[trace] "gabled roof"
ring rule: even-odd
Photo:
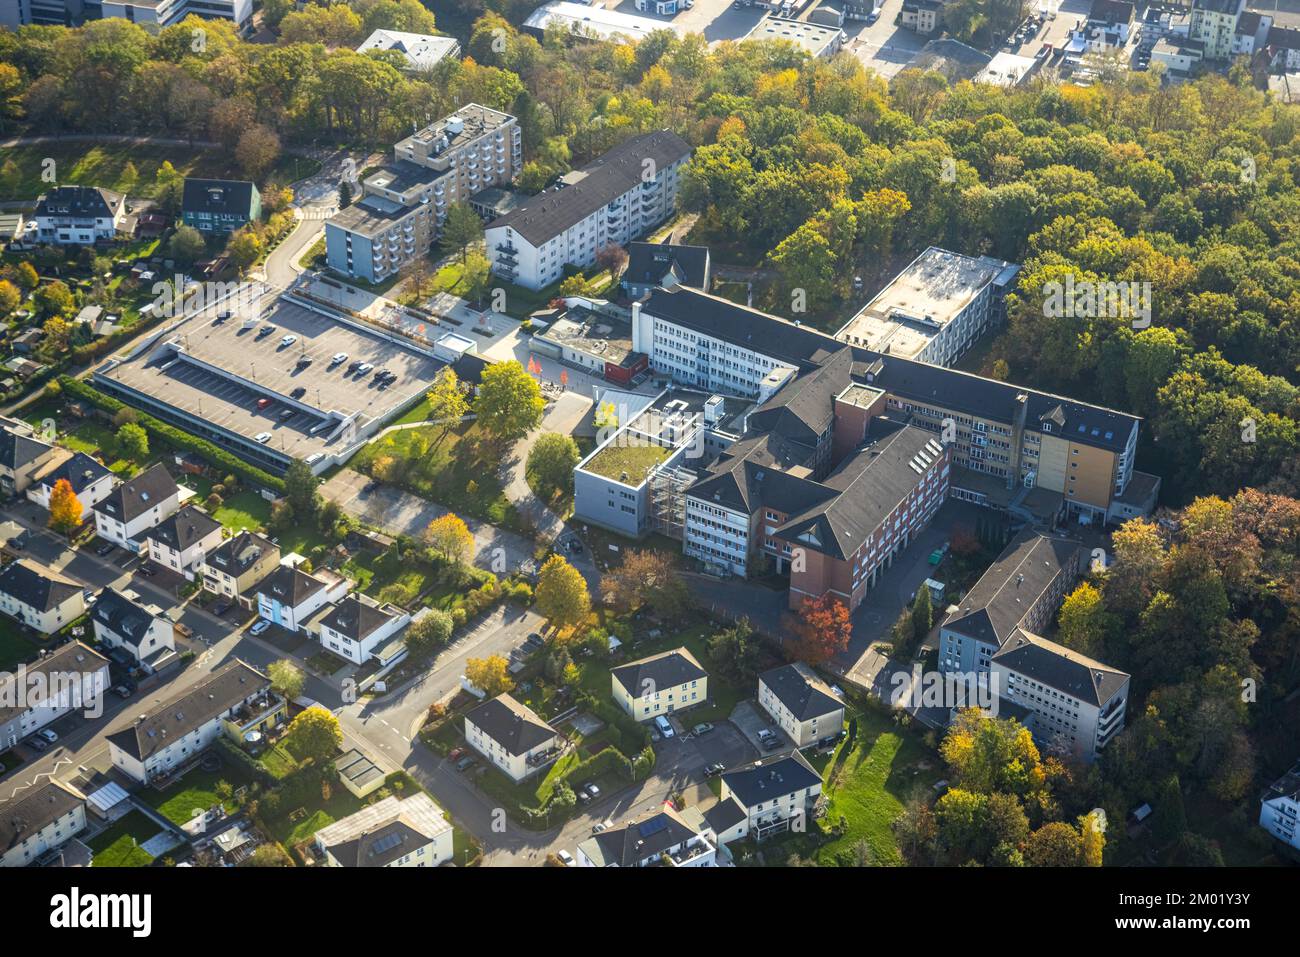
[[[54,446],[9,426],[5,426],[0,431],[0,466],[16,471],[22,469],[53,451]]]
[[[268,595],[289,607],[298,607],[308,598],[326,587],[325,583],[294,566],[282,565],[257,585],[259,593]]]
[[[233,577],[237,578],[259,561],[264,554],[273,551],[278,554],[278,547],[263,536],[247,530],[242,530],[213,549],[205,558],[205,564]]]
[[[844,708],[843,702],[832,693],[830,687],[805,665],[799,661],[769,670],[759,676],[759,680],[792,714],[795,719],[801,722],[833,713]]]
[[[95,482],[115,474],[101,463],[83,452],[75,452],[66,456],[56,464],[44,467],[33,479],[37,483],[51,488],[61,480],[67,480],[75,493],[79,495]]]
[[[825,501],[832,493],[821,484],[787,470],[803,467],[812,458],[812,448],[786,441],[774,433],[763,433],[740,440],[726,449],[687,490],[688,496],[750,514],[767,504],[784,512],[799,511]]]
[[[1012,540],[961,601],[960,606],[943,621],[942,627],[995,646],[1001,645],[1024,619],[1040,596],[1075,559],[1081,547],[1078,542],[1037,533],[1026,528]]]
[[[57,608],[70,598],[82,592],[84,586],[49,567],[30,559],[18,559],[0,569],[0,592],[11,597],[16,601],[42,612]]]
[[[36,210],[37,217],[66,216],[86,218],[112,218],[123,204],[123,196],[110,190],[94,187],[67,185],[57,187],[40,197]]]
[[[47,677],[46,688],[53,688],[55,677],[65,675],[75,679],[72,683],[80,688],[83,675],[105,669],[104,681],[108,680],[107,669],[110,660],[81,642],[75,640],[65,644],[46,656],[26,666],[25,671],[28,676],[39,672]],[[22,706],[7,707],[0,703],[0,727],[36,705],[28,698]],[[16,697],[16,689],[6,689],[5,686],[17,680],[17,676],[0,673],[0,702],[22,700]],[[107,684],[98,690],[100,694],[107,689]]]
[[[721,779],[740,803],[747,808],[754,808],[757,804],[770,802],[795,792],[820,785],[822,779],[798,750],[789,754],[761,760],[745,767],[723,773]]]
[[[834,398],[852,382],[852,352],[847,349],[840,349],[818,368],[788,383],[748,416],[748,427],[755,431],[775,431],[783,437],[815,448],[818,439],[832,426],[834,419]]]
[[[50,779],[34,788],[20,793],[17,797],[0,806],[0,856],[11,851],[32,836],[85,803],[85,796],[70,786]]]
[[[115,521],[126,523],[143,514],[161,502],[178,495],[178,486],[163,464],[159,463],[120,485],[95,507],[95,511],[101,512]]]
[[[557,732],[530,709],[507,694],[502,694],[478,706],[466,715],[466,721],[471,722],[512,756],[522,755],[553,739]]]
[[[691,149],[688,143],[671,130],[660,130],[631,138],[580,169],[566,174],[559,184],[521,202],[516,208],[488,224],[488,228],[509,227],[535,246],[540,246],[642,183],[647,160],[651,162],[656,172],[690,156]]]
[[[622,279],[625,283],[662,285],[666,277],[671,276],[673,282],[698,289],[704,289],[709,270],[710,252],[708,247],[681,244],[640,242],[635,241],[627,244],[628,260]]]
[[[1133,22],[1135,15],[1135,4],[1126,0],[1093,0],[1087,20],[1111,24],[1128,24]]]
[[[194,505],[186,505],[171,516],[164,519],[148,533],[148,538],[159,542],[174,551],[181,552],[192,547],[222,527],[220,523]]]
[[[247,218],[251,215],[256,187],[252,182],[193,178],[186,177],[184,184],[182,206],[183,212]]]
[[[320,624],[356,642],[360,642],[391,620],[394,616],[377,605],[366,601],[353,594],[346,597],[331,609]]]
[[[1018,627],[992,658],[993,662],[1048,687],[1085,702],[1100,707],[1110,700],[1127,682],[1129,675],[1084,655]]]
[[[106,740],[137,760],[143,761],[260,691],[270,690],[270,679],[241,660],[234,659],[213,672],[185,691],[167,700],[129,727],[108,735]]]
[[[633,867],[697,836],[701,833],[704,822],[698,811],[679,812],[669,806],[650,812],[622,826],[609,829],[593,836],[581,843],[582,850],[595,866]],[[687,820],[688,816],[696,820],[694,824]]]
[[[154,622],[160,615],[142,605],[113,588],[107,587],[101,592],[92,612],[92,619],[107,628],[133,646],[138,646]]]
[[[427,845],[453,827],[445,819],[440,809],[425,792],[418,792],[404,799],[390,796],[317,831],[315,838],[317,845],[327,850],[342,867],[383,867]]]
[[[708,677],[707,673],[687,648],[680,647],[619,666],[611,670],[614,680],[623,686],[633,698],[639,698],[650,688],[655,690],[675,687],[685,682]]]

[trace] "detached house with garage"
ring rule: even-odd
[[[800,748],[837,735],[843,730],[845,711],[843,703],[821,679],[806,665],[800,661],[763,672],[758,678],[758,702],[773,720]]]
[[[222,542],[222,525],[195,505],[186,505],[163,520],[146,533],[149,560],[184,576],[191,581],[199,574],[207,553],[216,549]]]
[[[279,547],[263,536],[244,529],[208,552],[201,566],[204,590],[233,599],[245,594],[280,564],[281,554]]]
[[[51,779],[33,789],[22,792],[0,807],[0,867],[23,867],[34,863],[48,853],[60,847],[86,828],[86,797],[71,786]]]
[[[349,595],[337,604],[328,608],[316,624],[322,647],[356,664],[363,664],[373,656],[395,635],[411,621],[411,615],[399,607],[388,603],[381,604],[360,593]]]
[[[20,669],[17,674],[0,677],[0,751],[6,750],[58,718],[75,710],[89,710],[98,708],[104,693],[109,686],[109,660],[78,640],[64,645],[45,657]]]
[[[261,196],[253,182],[187,178],[184,184],[182,203],[182,219],[184,223],[206,234],[228,234],[260,219],[261,214]]]
[[[466,715],[464,728],[466,741],[513,780],[518,783],[553,761],[560,751],[561,745],[557,732],[530,709],[506,693],[482,704]]]
[[[180,504],[180,489],[164,465],[156,464],[113,490],[94,510],[97,535],[130,551],[141,553],[145,550],[145,533],[178,511]]]
[[[453,829],[436,803],[426,793],[420,792],[403,799],[391,796],[323,828],[315,834],[314,845],[327,867],[436,867],[451,859],[453,854]]]
[[[637,819],[594,835],[578,844],[576,863],[580,867],[716,867],[716,837],[702,814],[694,806],[678,811],[669,806],[659,810],[653,810]]]
[[[42,634],[51,635],[81,616],[86,609],[83,585],[66,577],[49,567],[30,559],[20,559],[11,562],[0,570],[0,610]]]
[[[112,588],[104,588],[92,610],[91,618],[96,638],[107,647],[125,651],[147,672],[152,673],[164,659],[175,653],[175,625],[156,605],[144,603],[134,591],[121,592]]]
[[[262,618],[289,630],[305,630],[310,618],[327,605],[342,599],[350,591],[351,581],[324,570],[311,575],[293,564],[283,563],[262,582],[257,587],[258,615]]]
[[[820,812],[822,777],[797,750],[789,754],[761,760],[751,765],[721,774],[720,807],[734,801],[728,831],[718,833],[720,842],[726,843],[752,834],[759,841],[776,834],[808,827],[808,820]],[[710,811],[712,820],[716,808]]]
[[[58,449],[55,454],[36,472],[26,490],[26,499],[48,510],[50,497],[56,484],[61,480],[68,481],[75,495],[85,511],[92,510],[109,495],[119,482],[118,476],[97,460],[84,453]],[[83,512],[85,518],[91,517]]]
[[[181,693],[167,700],[126,728],[107,736],[113,766],[142,785],[184,769],[223,733],[238,741],[249,732],[266,730],[280,723],[284,716],[285,702],[270,691],[270,679],[241,660],[235,658]]]
[[[687,648],[681,647],[622,665],[611,670],[613,698],[624,711],[638,721],[648,720],[703,703],[707,700],[708,674]]]
[[[37,224],[37,238],[40,242],[64,245],[89,245],[114,239],[126,221],[125,196],[102,188],[69,185],[56,187],[39,198],[34,217]]]

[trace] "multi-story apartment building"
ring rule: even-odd
[[[5,750],[59,718],[76,710],[93,711],[101,707],[103,695],[110,686],[109,660],[79,641],[71,641],[27,667],[21,672],[0,677],[0,732],[0,751]]]
[[[195,506],[187,504],[149,530],[145,535],[150,560],[192,580],[199,576],[206,554],[221,545],[223,525]]]
[[[453,827],[430,797],[421,791],[404,798],[389,796],[321,829],[315,834],[314,844],[327,867],[437,867],[451,859],[453,854]]]
[[[82,186],[58,186],[39,198],[34,217],[37,224],[36,238],[41,242],[63,245],[90,245],[115,239],[126,218],[125,196],[102,188]]]
[[[23,867],[33,864],[46,854],[59,848],[86,828],[86,797],[74,788],[50,778],[34,787],[20,791],[0,808],[0,867]]]
[[[719,805],[725,806],[732,802],[742,810],[738,822],[718,834],[722,843],[752,835],[758,842],[783,832],[811,827],[811,819],[817,814],[822,792],[822,777],[797,750],[789,754],[764,759],[743,767],[723,773],[720,778]]]
[[[626,713],[639,722],[679,711],[707,701],[708,674],[687,648],[681,647],[621,665],[611,670],[613,698]]]
[[[261,218],[262,207],[260,193],[253,182],[192,178],[186,177],[184,184],[182,199],[182,217],[184,224],[208,234],[221,235],[230,233]]]
[[[349,592],[352,582],[324,568],[311,574],[290,563],[291,557],[286,557],[281,565],[257,585],[257,608],[259,617],[291,631],[306,630],[309,620],[324,607],[340,600]]]
[[[948,367],[988,330],[1005,321],[1005,295],[1014,285],[1020,266],[986,256],[972,257],[929,246],[835,334],[841,341],[877,352]]]
[[[203,588],[207,591],[233,599],[244,595],[258,582],[279,566],[281,555],[278,545],[261,535],[244,530],[223,542],[207,554],[201,567]]]
[[[148,673],[153,672],[164,657],[175,651],[175,624],[155,605],[145,604],[134,591],[121,592],[112,588],[105,588],[100,594],[90,616],[97,640],[108,647],[125,651]]]
[[[1187,38],[1203,45],[1204,58],[1212,61],[1223,61],[1231,58],[1239,19],[1246,5],[1246,0],[1193,0]]]
[[[1262,796],[1259,823],[1268,833],[1295,851],[1300,851],[1300,762],[1291,770],[1269,786]]]
[[[1000,697],[1033,713],[1027,724],[1036,740],[1048,750],[1088,763],[1124,728],[1130,676],[1107,665],[1018,627],[991,658],[991,680]]]
[[[662,130],[631,138],[581,169],[564,174],[556,184],[523,202],[485,227],[485,242],[495,275],[529,289],[539,289],[561,279],[565,266],[590,267],[599,251],[610,245],[626,245],[666,219],[674,210],[681,171],[690,158],[691,147],[674,132]]]
[[[534,712],[508,694],[502,694],[478,706],[465,716],[464,732],[466,741],[515,782],[520,782],[555,760],[560,750],[560,743],[557,732]]]
[[[804,747],[838,735],[843,728],[845,712],[844,704],[822,680],[803,662],[795,662],[766,671],[758,677],[758,702],[777,724],[794,742],[797,747]]]
[[[96,533],[101,537],[131,551],[142,552],[145,547],[145,533],[179,510],[179,489],[174,479],[162,464],[157,464],[118,486],[94,508]]]
[[[378,653],[388,641],[411,621],[411,615],[395,605],[377,602],[366,595],[356,593],[347,596],[337,604],[328,608],[316,624],[322,647],[356,664],[363,664]]]
[[[0,610],[42,634],[50,635],[60,630],[85,612],[84,586],[49,567],[33,560],[25,558],[11,562],[0,570]]]
[[[36,437],[29,424],[17,420],[5,419],[0,421],[0,494],[8,495],[23,494],[37,475],[56,455],[56,447]]]
[[[416,259],[425,256],[439,236],[451,203],[466,202],[483,189],[509,185],[522,168],[522,135],[514,116],[473,103],[395,144],[393,161],[363,181],[361,198],[329,219],[325,227],[327,266],[341,275],[378,283]]]
[[[107,736],[113,765],[132,779],[144,784],[184,769],[223,733],[235,740],[252,731],[268,730],[283,721],[286,703],[271,691],[270,678],[239,659],[234,659],[140,717],[134,724]]]
[[[25,493],[28,500],[48,510],[51,493],[59,481],[66,479],[84,510],[92,509],[105,499],[120,481],[117,475],[97,460],[84,453],[59,448],[33,475]]]
[[[1086,553],[1078,542],[1058,537],[1046,536],[1026,528],[1016,536],[940,625],[938,667],[941,672],[981,675],[989,674],[993,656],[1018,627],[1031,632],[1041,632],[1050,626],[1061,603],[1082,572],[1082,560]]]
[[[65,26],[102,18],[123,18],[139,24],[164,27],[178,23],[191,15],[212,19],[231,20],[243,35],[252,27],[253,0],[101,0],[0,0],[0,25],[12,28],[29,24]]]
[[[679,811],[668,806],[652,810],[622,825],[606,829],[579,843],[576,849],[576,867],[716,867],[717,839],[705,818],[696,808],[689,807]]]

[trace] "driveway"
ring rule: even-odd
[[[527,459],[538,439],[544,434],[552,432],[567,436],[572,434],[594,404],[590,398],[574,392],[564,392],[548,408],[540,426],[516,443],[508,460],[503,463],[502,473],[504,493],[536,531],[542,541],[551,541],[563,532],[564,522],[548,505],[536,496],[527,482],[526,473]]]

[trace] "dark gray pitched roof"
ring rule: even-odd
[[[56,187],[41,197],[36,210],[36,216],[112,217],[122,201],[123,196],[109,190],[96,187],[66,185]]]
[[[535,196],[522,201],[515,209],[490,223],[488,228],[509,226],[532,244],[540,245],[595,212],[642,182],[645,160],[652,160],[656,170],[662,170],[690,155],[691,147],[679,136],[667,129],[632,137],[566,178],[567,183],[554,186]]]
[[[1078,542],[1037,533],[1026,528],[1015,537],[963,598],[958,609],[947,616],[941,626],[995,646],[1001,645],[1025,617],[1034,603],[1064,569],[1074,561],[1081,547]]]
[[[466,715],[466,720],[471,722],[504,749],[511,756],[524,754],[555,737],[556,731],[532,711],[508,694],[502,694],[478,706]]]
[[[697,831],[688,824],[678,812],[670,808],[650,812],[644,816],[623,826],[609,829],[584,841],[583,851],[598,866],[632,867],[643,861],[657,856],[697,835]]]
[[[130,727],[108,735],[107,740],[141,762],[256,693],[270,689],[270,679],[241,660],[235,658],[182,693],[167,700]]]
[[[43,612],[57,607],[74,595],[83,591],[83,586],[48,567],[28,559],[19,559],[11,562],[0,570],[0,592],[9,595],[19,602]]]
[[[250,215],[255,186],[252,182],[209,179],[185,178],[181,208],[184,212],[246,217]]]
[[[746,767],[726,772],[720,777],[741,804],[747,809],[820,784],[822,779],[798,750],[788,754],[762,760]]]
[[[1133,3],[1126,0],[1093,0],[1088,17],[1089,20],[1112,24],[1127,24],[1133,21],[1135,14],[1135,8]]]
[[[375,605],[363,601],[355,595],[349,595],[340,602],[322,619],[321,624],[355,641],[361,641],[393,618],[394,616]]]
[[[159,463],[120,485],[94,508],[116,521],[125,523],[146,512],[160,502],[178,494],[178,486],[166,468]]]
[[[748,415],[748,427],[754,431],[774,431],[786,438],[814,447],[818,438],[830,428],[834,419],[834,397],[842,392],[852,381],[852,352],[842,348],[832,355],[818,368],[788,383],[766,402]]]
[[[32,835],[66,815],[85,802],[85,797],[72,788],[51,779],[0,806],[0,855],[9,852],[20,845]]]
[[[54,468],[42,473],[38,477],[41,483],[52,488],[59,480],[67,480],[75,493],[79,495],[91,485],[105,477],[113,474],[111,470],[98,461],[83,452],[75,452]]]
[[[825,500],[833,493],[816,482],[785,470],[805,465],[811,458],[812,448],[783,440],[773,432],[746,437],[726,449],[687,490],[687,495],[750,514],[766,504],[785,512],[803,510]]]
[[[625,688],[633,698],[642,697],[646,688],[661,689],[675,687],[689,681],[707,677],[707,673],[687,648],[680,647],[616,667],[611,672],[613,678]]]
[[[93,620],[103,625],[133,646],[138,646],[157,616],[140,604],[112,588],[105,588],[100,594],[92,613]]]
[[[50,654],[26,666],[27,675],[38,672],[51,677],[59,675],[74,675],[78,678],[88,672],[94,672],[109,665],[109,660],[83,643],[74,640],[62,646]],[[0,726],[29,709],[30,701],[27,706],[0,707]],[[17,679],[13,676],[0,676],[0,686]],[[0,700],[15,700],[10,692],[0,692]],[[103,678],[107,683],[107,672]]]
[[[993,656],[992,661],[1055,690],[1100,707],[1122,688],[1130,676],[1109,666],[1028,631],[1018,628]]]
[[[147,534],[149,538],[157,541],[178,552],[184,551],[222,527],[220,523],[193,505],[186,505],[171,516],[164,519]]]
[[[12,470],[19,470],[53,451],[53,446],[26,434],[22,434],[9,427],[4,427],[0,432],[0,464]]]
[[[309,597],[325,587],[325,583],[294,566],[282,565],[257,585],[258,592],[271,596],[288,607],[296,607]]]
[[[732,796],[724,801],[718,801],[704,813],[705,820],[716,835],[721,835],[747,817],[746,809]]]
[[[342,867],[383,867],[427,844],[429,839],[408,823],[399,818],[386,824],[334,845],[327,848]]]
[[[704,288],[708,270],[710,256],[709,247],[667,243],[631,242],[627,244],[628,262],[622,278],[624,282],[640,284],[661,284],[667,275],[672,274],[678,283],[700,289]]]
[[[790,710],[796,720],[803,721],[829,714],[844,708],[843,703],[831,693],[830,688],[813,673],[793,662],[760,674],[759,679],[784,706]]]
[[[278,547],[262,536],[244,529],[223,542],[205,557],[205,563],[224,573],[236,578],[253,565],[268,551],[278,551]]]

